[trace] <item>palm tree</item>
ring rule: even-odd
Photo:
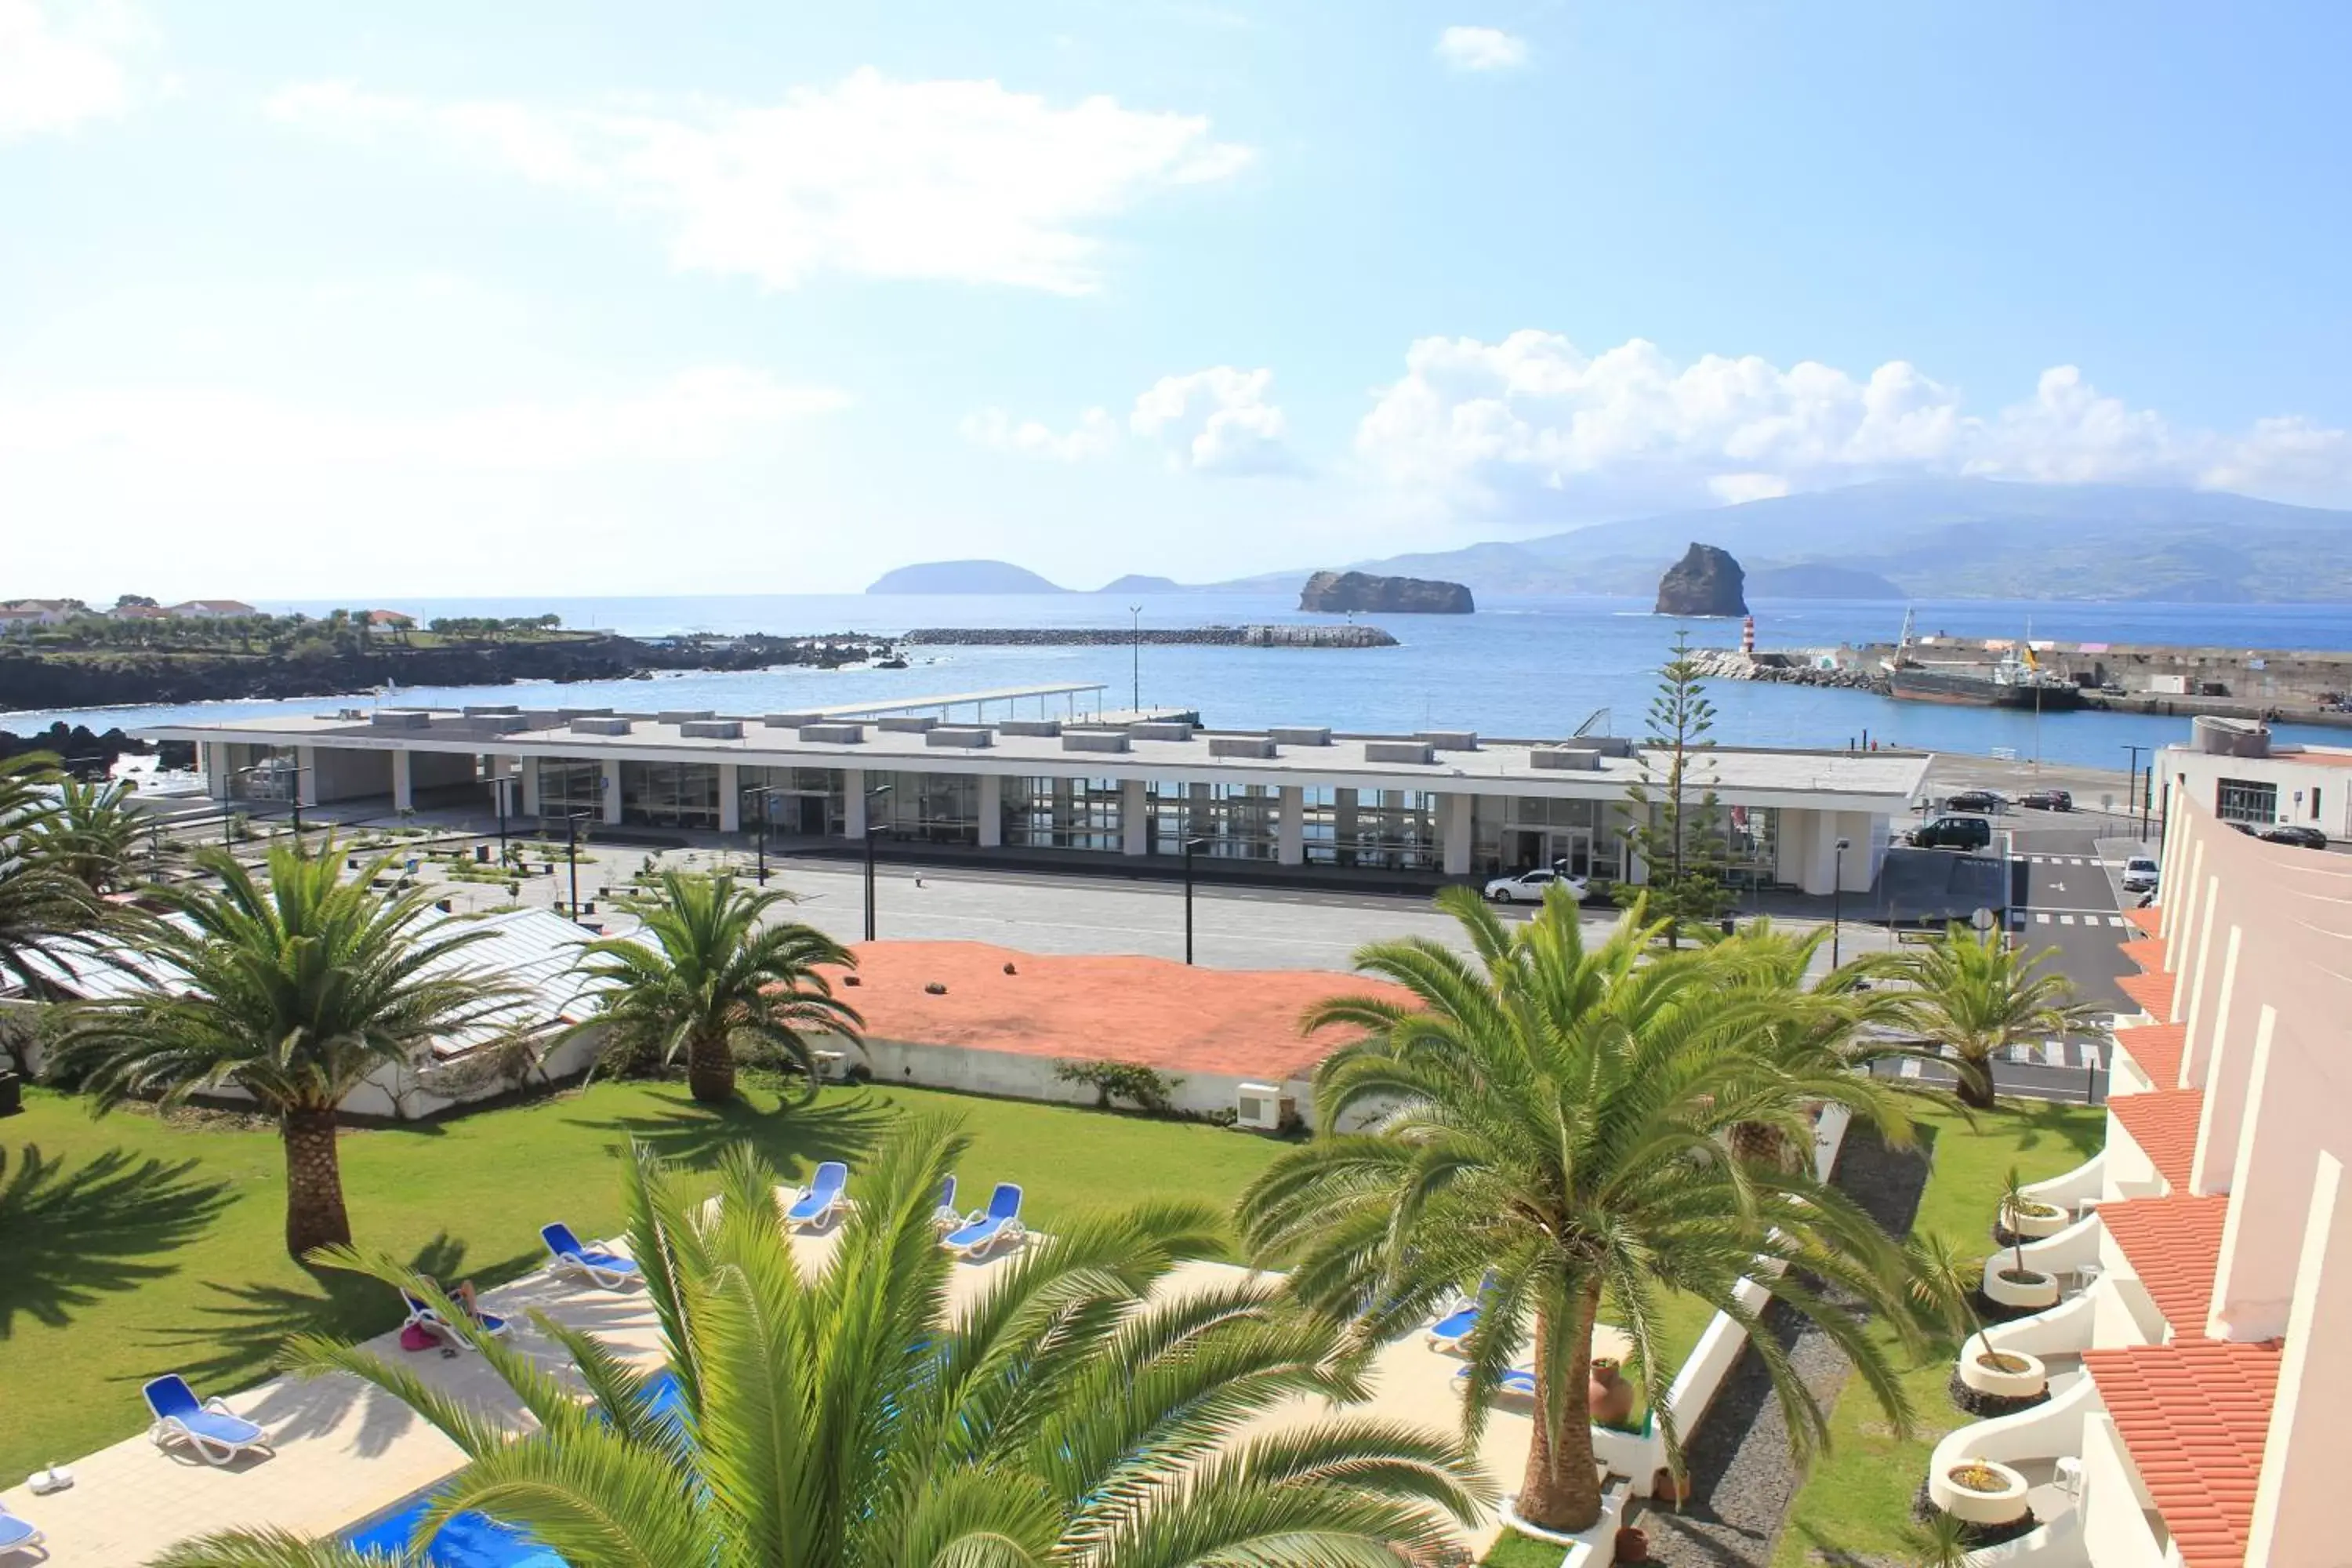
[[[425,891],[379,897],[369,883],[390,864],[390,857],[342,881],[342,852],[331,834],[313,855],[283,844],[269,851],[266,879],[217,847],[197,851],[197,868],[220,880],[217,890],[188,885],[158,890],[165,918],[142,917],[135,944],[148,984],[129,995],[78,1005],[68,1017],[59,1063],[96,1093],[100,1111],[132,1097],[154,1097],[167,1104],[223,1087],[243,1089],[278,1121],[287,1163],[286,1248],[299,1260],[314,1248],[352,1240],[337,1156],[337,1108],[363,1079],[386,1065],[410,1065],[436,1040],[504,1026],[520,994],[516,988],[452,962],[488,931],[440,921]]]
[[[1509,932],[1471,889],[1453,888],[1438,899],[1462,923],[1475,962],[1426,937],[1371,943],[1356,953],[1357,966],[1406,988],[1412,1000],[1339,996],[1310,1007],[1304,1026],[1361,1032],[1322,1063],[1314,1084],[1318,1138],[1278,1160],[1244,1195],[1241,1223],[1262,1259],[1289,1265],[1293,1289],[1315,1308],[1351,1319],[1366,1341],[1389,1341],[1423,1322],[1447,1292],[1491,1269],[1494,1282],[1469,1340],[1465,1426],[1478,1430],[1504,1371],[1530,1352],[1538,1410],[1517,1513],[1544,1529],[1583,1530],[1600,1516],[1586,1373],[1604,1299],[1632,1340],[1633,1369],[1653,1392],[1667,1386],[1660,1300],[1667,1290],[1695,1296],[1737,1321],[1772,1379],[1800,1461],[1827,1442],[1827,1417],[1735,1288],[1746,1275],[1836,1342],[1898,1426],[1908,1426],[1909,1405],[1885,1350],[1817,1286],[1818,1279],[1874,1306],[1900,1303],[1901,1254],[1864,1212],[1806,1170],[1738,1159],[1727,1150],[1727,1130],[1747,1121],[1811,1142],[1806,1103],[1851,1093],[1844,1072],[1771,1062],[1745,1043],[1785,1010],[1787,999],[1741,988],[1713,951],[1649,953],[1659,929],[1631,909],[1597,948],[1584,945],[1575,904],[1555,893],[1536,919]],[[1675,1413],[1662,1398],[1652,1405],[1673,1466],[1681,1463]],[[1334,1132],[1370,1116],[1370,1131]]]
[[[642,933],[590,943],[583,961],[588,975],[610,989],[604,1008],[581,1027],[608,1031],[614,1055],[687,1058],[689,1092],[698,1102],[720,1103],[734,1098],[737,1047],[761,1047],[786,1056],[814,1078],[814,1059],[803,1032],[816,1029],[853,1036],[862,1022],[854,1008],[836,998],[818,965],[855,966],[855,957],[827,935],[799,922],[765,923],[771,911],[793,900],[789,893],[740,889],[730,874],[700,875],[671,870],[660,874],[658,897],[645,905]]]
[[[1941,1327],[1961,1341],[1961,1354],[1966,1355],[1970,1341],[1979,1343],[1986,1356],[1999,1356],[1982,1337],[1985,1329],[1973,1303],[1981,1283],[1981,1268],[1940,1235],[1930,1233],[1913,1237],[1906,1247],[1909,1267],[1908,1294],[1916,1305],[1933,1316]],[[2021,1370],[2024,1363],[2000,1362],[2000,1371]]]
[[[1001,1268],[965,1308],[950,1310],[952,1263],[937,1245],[932,1206],[969,1143],[950,1124],[919,1122],[901,1130],[860,1173],[860,1200],[820,1271],[803,1270],[781,1224],[772,1174],[744,1147],[729,1152],[715,1207],[639,1149],[626,1183],[630,1237],[667,1351],[671,1404],[605,1344],[535,1315],[536,1328],[569,1352],[595,1404],[583,1404],[531,1353],[463,1329],[538,1425],[518,1440],[463,1402],[358,1349],[305,1337],[288,1351],[303,1371],[348,1371],[397,1395],[457,1443],[471,1462],[436,1492],[420,1536],[469,1508],[526,1529],[575,1568],[650,1564],[810,1568],[1237,1568],[1244,1563],[1433,1564],[1486,1494],[1453,1437],[1363,1417],[1297,1419],[1305,1401],[1357,1402],[1367,1392],[1341,1336],[1256,1277],[1177,1280],[1178,1262],[1216,1251],[1222,1216],[1198,1205],[1163,1202],[1070,1223]],[[158,1561],[168,1568],[289,1568],[352,1563],[348,1551],[246,1531],[183,1545]],[[386,1258],[363,1270],[432,1295],[423,1282]]]
[[[1971,1109],[1990,1109],[1995,1103],[1991,1062],[2005,1047],[2032,1037],[2063,1035],[2086,1025],[2088,1010],[2076,1002],[2071,981],[2042,968],[2059,954],[2054,947],[2030,954],[1996,931],[1980,936],[1954,922],[1942,936],[1901,956],[1891,971],[1912,988],[1905,999],[1904,1017],[1912,1029],[1937,1047],[1955,1067],[1958,1100]]]
[[[54,974],[47,961],[79,941],[100,912],[87,887],[45,850],[44,834],[58,810],[54,790],[60,781],[54,755],[28,753],[0,761],[0,978],[37,995],[47,993]]]
[[[121,782],[86,783],[67,778],[58,780],[56,807],[44,817],[34,833],[36,850],[95,894],[105,894],[136,880],[142,839],[150,829],[129,805],[129,787]]]

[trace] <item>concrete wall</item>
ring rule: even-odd
[[[319,804],[388,795],[392,795],[394,752],[384,751],[363,751],[321,745],[309,749],[312,772],[308,783]]]
[[[856,1046],[831,1037],[821,1047],[842,1050],[849,1061],[864,1060],[877,1081],[910,1083],[927,1087],[1047,1103],[1094,1106],[1097,1091],[1087,1084],[1062,1082],[1055,1078],[1056,1058],[931,1043],[868,1038]],[[1226,1074],[1167,1074],[1180,1080],[1171,1096],[1174,1109],[1187,1114],[1204,1116],[1234,1110],[1242,1083],[1255,1080]],[[1280,1087],[1296,1100],[1300,1117],[1311,1119],[1311,1095],[1307,1083],[1293,1080]]]
[[[2279,751],[2265,759],[2213,755],[2179,748],[2166,748],[2158,758],[2162,779],[2177,796],[2184,795],[2209,813],[2219,814],[2218,784],[2223,778],[2275,784],[2277,793],[2276,822],[2316,826],[2336,839],[2352,837],[2352,767],[2336,761],[2314,760],[2332,755],[2339,760],[2345,753]]]
[[[2099,1568],[2168,1568],[2179,1561],[2162,1545],[2150,1518],[2152,1508],[2108,1415],[2102,1411],[2085,1415],[2083,1426],[2083,1541],[2090,1562]]]

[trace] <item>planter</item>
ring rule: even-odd
[[[2068,1213],[2057,1205],[2031,1201],[2014,1212],[2003,1206],[1996,1222],[1997,1232],[2013,1237],[2021,1237],[2028,1241],[2044,1238],[2056,1234],[2072,1223]]]
[[[2024,1352],[1986,1350],[1979,1342],[1972,1339],[1959,1358],[1958,1370],[1961,1383],[1977,1393],[2002,1400],[2032,1399],[2042,1394],[2047,1386],[2047,1370],[2041,1359]]]
[[[1634,1526],[1622,1526],[1616,1531],[1613,1542],[1615,1562],[1625,1563],[1641,1563],[1648,1562],[1649,1541],[1645,1531]]]
[[[1995,1461],[1969,1460],[1949,1467],[1929,1477],[1929,1499],[1936,1507],[1969,1524],[2000,1525],[2013,1521],[2028,1511],[2027,1483],[2021,1472]]]
[[[1678,1480],[1671,1468],[1661,1466],[1654,1470],[1651,1484],[1650,1498],[1653,1502],[1669,1505],[1678,1509],[1689,1500],[1693,1490],[1691,1479],[1686,1471]]]
[[[2057,1277],[2029,1266],[2020,1269],[2011,1256],[2000,1255],[1987,1261],[1980,1288],[1986,1299],[2010,1310],[2036,1311],[2056,1304],[2062,1295]]]
[[[1635,1386],[1622,1377],[1618,1362],[1610,1357],[1596,1357],[1591,1360],[1588,1392],[1591,1404],[1590,1415],[1592,1422],[1606,1426],[1622,1426],[1631,1414],[1637,1394]]]

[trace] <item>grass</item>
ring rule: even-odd
[[[7,1417],[0,1422],[0,1476],[17,1476],[130,1436],[146,1425],[138,1386],[160,1371],[181,1370],[205,1394],[229,1391],[267,1375],[282,1340],[305,1330],[357,1339],[396,1325],[398,1302],[374,1282],[298,1267],[283,1253],[283,1163],[276,1134],[210,1117],[163,1119],[135,1110],[93,1120],[83,1100],[33,1088],[21,1115],[0,1123],[0,1229],[9,1262],[0,1272],[0,1387],[7,1391]],[[755,1089],[739,1105],[716,1113],[693,1105],[679,1085],[611,1082],[556,1099],[411,1127],[348,1132],[341,1162],[356,1239],[449,1281],[467,1277],[487,1287],[535,1268],[544,1256],[537,1226],[560,1216],[584,1235],[610,1235],[620,1226],[620,1154],[641,1138],[685,1166],[708,1169],[734,1142],[756,1146],[786,1179],[803,1176],[820,1158],[856,1158],[890,1122],[912,1112],[960,1115],[974,1146],[960,1175],[971,1193],[1005,1178],[1024,1184],[1026,1214],[1044,1228],[1085,1207],[1163,1195],[1228,1206],[1282,1145],[1214,1128],[901,1088],[829,1089],[805,1107]]]
[[[1936,1441],[1972,1419],[1953,1406],[1946,1391],[1957,1346],[1948,1342],[1934,1344],[1923,1359],[1898,1358],[1920,1429],[1908,1438],[1896,1436],[1868,1391],[1850,1380],[1832,1412],[1832,1451],[1817,1464],[1796,1499],[1773,1561],[1774,1568],[1801,1568],[1822,1562],[1906,1557],[1916,1552],[1909,1510]],[[1979,1113],[1973,1130],[1956,1112],[1929,1109],[1922,1111],[1923,1134],[1933,1138],[1933,1167],[1913,1229],[1918,1233],[1934,1232],[1979,1256],[1993,1250],[1990,1234],[2004,1176],[2013,1164],[2029,1183],[2062,1173],[2097,1151],[2105,1138],[2105,1109],[2034,1103]]]

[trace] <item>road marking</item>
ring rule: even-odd
[[[1900,1062],[1898,1068],[1898,1077],[1908,1079],[1916,1079],[1921,1077],[1922,1064],[1918,1059],[1906,1058]]]
[[[2106,918],[2109,927],[2121,928],[2126,926],[2128,922],[2122,915],[2113,915]]]
[[[2031,1062],[2030,1047],[2023,1044],[2013,1044],[2007,1048],[2008,1060],[2015,1064],[2023,1065]]]
[[[2072,926],[2075,924],[2076,916],[2071,913],[2060,914],[2058,923],[2063,926]]]
[[[2063,1043],[2056,1041],[2048,1041],[2041,1047],[2042,1058],[2046,1065],[2053,1067],[2063,1067],[2067,1065]]]
[[[2036,910],[2032,916],[2036,924],[2046,924],[2051,922],[2051,916],[2048,912]]]

